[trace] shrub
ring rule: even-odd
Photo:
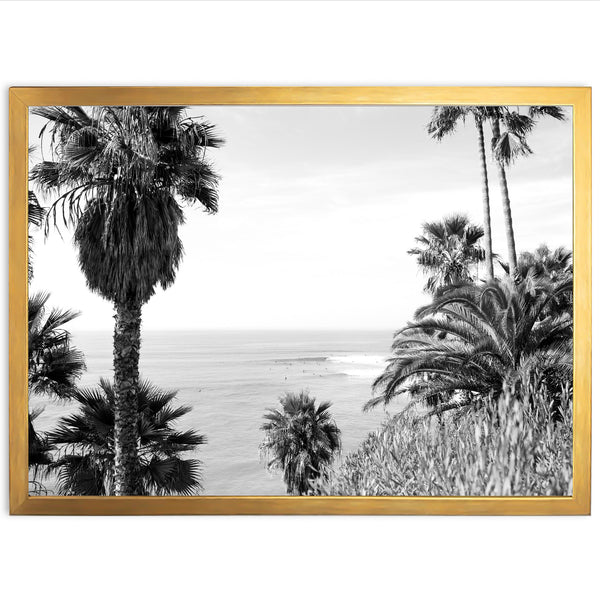
[[[552,422],[549,403],[544,392],[531,387],[524,398],[518,398],[513,391],[505,389],[498,400],[484,402],[478,408],[468,407],[463,414],[456,413],[425,419],[419,415],[405,413],[392,418],[379,430],[370,434],[360,448],[345,459],[339,468],[315,484],[315,493],[321,495],[434,496],[517,496],[572,495],[572,402],[567,389],[563,391],[561,408],[563,421]]]

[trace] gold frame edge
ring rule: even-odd
[[[9,90],[9,445],[10,513],[44,515],[224,514],[380,514],[490,515],[588,515],[591,509],[591,87],[356,87],[14,87]],[[573,158],[574,340],[574,482],[572,497],[340,497],[232,496],[162,497],[32,497],[28,495],[27,439],[27,270],[28,108],[39,105],[116,105],[120,104],[207,105],[375,105],[492,104],[523,105],[540,104],[569,105],[573,107]]]

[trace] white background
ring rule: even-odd
[[[13,85],[565,85],[600,85],[597,33],[600,11],[595,2],[421,2],[353,2],[179,3],[9,2],[0,4],[2,102],[2,218],[6,224],[8,86]],[[8,517],[7,408],[2,412],[4,439],[0,460],[2,491],[0,581],[3,597],[56,599],[133,598],[379,598],[589,598],[598,593],[598,561],[599,517],[436,517],[103,517]],[[3,241],[1,263],[7,282],[8,244]],[[7,292],[0,296],[5,315],[0,326],[7,332]],[[8,357],[3,358],[2,381],[7,382]]]

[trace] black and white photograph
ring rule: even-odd
[[[572,496],[573,490],[573,118],[571,106],[371,105],[205,105],[201,106],[36,106],[29,110],[28,276],[29,490],[30,496]]]

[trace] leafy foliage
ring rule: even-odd
[[[468,284],[449,289],[434,299],[431,304],[417,311],[414,320],[396,333],[393,345],[393,355],[384,372],[374,383],[374,389],[383,391],[367,403],[366,410],[381,403],[386,404],[399,394],[409,394],[419,401],[433,400],[439,405],[434,412],[459,408],[487,396],[497,399],[504,385],[516,385],[522,378],[534,373],[540,374],[543,384],[555,379],[571,382],[572,376],[572,310],[546,314],[549,304],[572,293],[572,280],[556,283],[539,281],[533,292],[529,291],[524,283],[516,284],[507,279],[482,285]],[[463,398],[457,402],[455,392],[463,392]]]
[[[31,233],[31,229],[41,227],[45,216],[45,210],[40,205],[37,197],[34,192],[30,191],[28,193],[28,280],[31,281],[33,274],[33,239]]]
[[[157,284],[165,288],[172,284],[182,255],[178,227],[184,220],[181,204],[200,205],[212,214],[218,209],[217,176],[206,157],[206,149],[220,146],[224,141],[216,135],[212,124],[185,117],[184,107],[113,107],[103,106],[90,109],[79,107],[36,107],[32,112],[49,120],[41,135],[50,137],[52,160],[39,163],[32,170],[31,178],[44,192],[58,196],[49,207],[47,224],[62,218],[63,225],[75,225],[75,242],[79,251],[79,261],[91,289],[111,301],[144,303],[151,297]]]
[[[48,293],[39,293],[30,297],[28,303],[28,393],[46,394],[61,399],[68,399],[73,395],[77,380],[86,367],[83,354],[71,346],[70,334],[61,327],[77,316],[76,312],[53,309],[48,313],[46,306],[49,297]],[[28,458],[33,477],[31,493],[45,493],[45,488],[36,478],[49,467],[52,461],[53,446],[49,443],[46,435],[36,431],[34,421],[43,410],[29,411],[28,420]],[[33,277],[33,257],[31,229],[41,227],[46,211],[41,207],[35,194],[29,190],[28,197],[28,280]]]
[[[521,282],[528,293],[535,294],[540,281],[551,284],[571,283],[573,276],[572,252],[562,247],[551,250],[547,245],[542,244],[532,252],[524,252],[520,254],[517,265],[517,279]],[[541,316],[545,317],[566,312],[572,313],[573,303],[573,295],[570,291],[551,299]],[[502,263],[504,269],[508,274],[508,267]]]
[[[113,493],[114,427],[115,394],[112,384],[102,378],[98,388],[78,390],[74,398],[79,407],[77,412],[62,418],[55,429],[48,436],[49,441],[59,449],[58,456],[51,468],[58,472],[59,493],[65,495],[109,495]],[[198,446],[205,443],[205,437],[192,430],[178,431],[173,423],[192,410],[189,406],[172,406],[176,393],[161,391],[146,381],[141,383],[138,394],[138,489],[140,495],[192,495],[201,489],[200,460],[181,458],[183,453],[195,450]]]
[[[29,297],[28,328],[28,376],[30,393],[45,394],[61,399],[69,399],[75,394],[76,382],[85,369],[85,362],[83,353],[72,346],[71,341],[71,335],[63,326],[75,318],[79,313],[69,310],[62,310],[57,308],[47,309],[47,303],[50,295],[46,292],[40,292]]]
[[[520,281],[528,279],[532,282],[543,280],[553,282],[557,282],[567,280],[572,277],[573,272],[572,261],[572,252],[561,246],[552,251],[547,245],[542,244],[532,252],[523,252],[520,254],[517,267]],[[506,273],[508,273],[508,269],[506,265],[501,263]]]
[[[267,468],[282,470],[288,494],[304,495],[310,492],[311,481],[319,476],[327,465],[331,464],[335,457],[341,451],[341,433],[329,411],[331,404],[326,402],[317,406],[315,398],[310,397],[307,391],[303,391],[298,394],[287,393],[280,398],[281,409],[271,409],[264,415],[265,421],[261,428],[265,433],[265,438],[261,445],[261,450],[267,458]]]
[[[52,463],[52,453],[55,448],[49,441],[47,434],[37,432],[33,424],[35,420],[43,410],[39,410],[30,411],[28,417],[28,446],[29,466],[33,480],[29,483],[35,483],[34,491],[44,489],[41,482],[36,481],[39,475],[47,472],[48,468]]]
[[[469,117],[481,122],[488,120],[492,117],[494,107],[480,106],[459,106],[445,105],[434,107],[431,118],[427,125],[427,131],[430,136],[439,141],[450,134],[454,133],[459,122],[465,123]]]
[[[440,221],[423,223],[423,234],[415,238],[418,245],[407,252],[417,257],[417,262],[423,272],[429,275],[424,290],[434,295],[441,289],[449,285],[473,281],[472,267],[484,260],[485,253],[478,243],[483,236],[483,231],[481,227],[471,224],[465,215],[450,215]]]
[[[314,493],[319,495],[360,496],[522,496],[571,495],[573,477],[572,454],[573,450],[572,397],[565,389],[561,395],[562,421],[554,422],[549,411],[550,401],[544,389],[530,387],[523,393],[507,387],[496,401],[488,400],[477,410],[470,408],[460,415],[446,413],[441,419],[423,419],[407,412],[391,419],[379,430],[370,434],[357,451],[348,455],[339,468],[325,478],[314,482]]]
[[[564,121],[566,117],[563,109],[557,106],[531,106],[527,114],[522,114],[510,107],[499,106],[490,108],[490,116],[492,120],[496,120],[501,127],[499,134],[494,136],[492,140],[492,150],[496,159],[503,165],[508,165],[515,161],[518,157],[530,155],[532,151],[528,144],[527,136],[534,128],[538,119],[542,117],[550,117],[560,121]]]

